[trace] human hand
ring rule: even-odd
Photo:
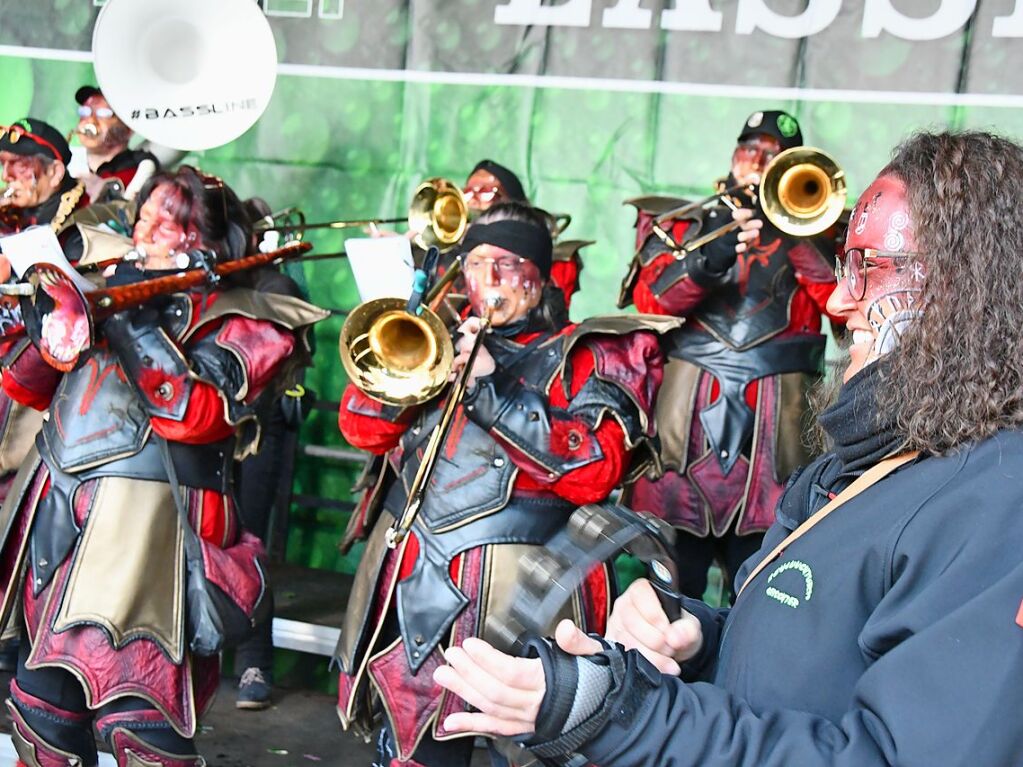
[[[694,657],[702,647],[702,629],[698,618],[683,610],[682,617],[673,622],[669,621],[650,582],[639,578],[614,603],[608,623],[606,637],[609,641],[621,643],[626,649],[636,649],[663,673],[678,676],[681,672],[680,663]]]
[[[453,381],[466,364],[481,328],[481,320],[477,317],[468,317],[459,328],[460,336],[455,345],[455,355],[448,381]],[[496,362],[485,346],[481,345],[477,353],[473,368],[470,372],[467,383],[469,388],[474,387],[478,378],[492,374],[496,369]]]
[[[754,218],[754,210],[747,208],[740,208],[732,212],[733,220],[740,223],[738,235],[737,234],[738,243],[735,247],[735,253],[740,254],[744,252],[748,249],[750,243],[758,239],[764,223],[762,219]]]
[[[516,658],[499,651],[481,639],[467,638],[461,647],[451,647],[444,652],[448,664],[435,669],[433,679],[442,687],[454,693],[479,711],[473,712],[460,712],[449,715],[444,722],[445,729],[454,732],[479,732],[503,736],[514,736],[535,732],[536,719],[546,692],[546,683],[540,659]],[[587,636],[569,621],[564,619],[557,627],[555,638],[561,648],[572,655],[585,655],[599,652],[602,648],[599,643]]]

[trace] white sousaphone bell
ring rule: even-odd
[[[256,122],[269,104],[276,78],[277,52],[271,28],[258,3],[248,0],[108,0],[98,17],[93,34],[94,66],[99,87],[117,115],[137,133],[154,143],[186,152],[222,146],[240,136]]]

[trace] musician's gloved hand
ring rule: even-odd
[[[695,616],[683,610],[681,618],[673,622],[669,621],[651,584],[644,578],[633,582],[627,590],[615,601],[608,623],[606,637],[609,641],[620,643],[627,649],[636,649],[663,673],[678,676],[681,672],[680,663],[694,657],[700,651],[703,641],[701,624]]]
[[[732,213],[733,220],[740,222],[740,227],[736,238],[735,253],[740,254],[746,252],[752,242],[756,241],[759,237],[764,224],[763,219],[755,217],[755,210],[748,208],[740,208]]]
[[[187,359],[160,324],[160,313],[153,307],[148,305],[138,309],[117,312],[102,323],[101,330],[111,350],[116,356],[128,379],[136,390],[150,415],[177,420],[183,419],[193,381]]]
[[[458,330],[460,336],[455,344],[455,354],[449,379],[453,382],[467,362],[472,348],[480,331],[481,321],[476,317],[469,317],[461,325]],[[475,387],[477,379],[490,375],[496,371],[496,362],[485,346],[481,346],[479,350],[472,370],[467,381],[468,389]]]

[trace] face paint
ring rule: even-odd
[[[503,186],[497,178],[489,172],[481,169],[471,174],[462,190],[470,215],[473,219],[493,205],[504,200],[506,196]]]
[[[847,234],[845,250],[837,270],[839,281],[827,305],[830,313],[844,318],[852,339],[850,350],[850,365],[845,374],[846,381],[864,367],[895,348],[906,329],[923,314],[922,295],[926,274],[918,255],[905,185],[893,176],[882,176],[874,181],[861,197],[851,215],[852,226]]]
[[[736,182],[743,185],[759,184],[761,175],[768,165],[780,151],[781,147],[777,139],[766,134],[748,137],[739,143],[733,154],[732,163],[732,175]]]
[[[532,308],[539,304],[543,285],[543,280],[536,265],[507,250],[496,246],[484,244],[476,247],[464,257],[463,270],[466,282],[468,298],[475,314],[480,317],[490,310],[492,324],[496,327],[512,324],[524,318]]]
[[[181,202],[168,185],[162,185],[154,189],[141,208],[133,232],[133,242],[137,252],[145,254],[144,269],[164,269],[179,268],[178,255],[190,249],[202,247],[202,241],[194,227],[185,228],[177,222],[176,213]]]
[[[38,206],[51,197],[59,185],[59,182],[55,182],[52,173],[48,173],[42,161],[36,157],[25,156],[7,152],[0,152],[0,163],[3,173],[2,177],[6,187],[3,196],[3,204],[19,208],[29,208]]]
[[[75,131],[81,144],[89,151],[112,152],[126,145],[130,138],[132,132],[114,113],[106,99],[102,95],[94,94],[87,99],[79,109],[79,121]]]

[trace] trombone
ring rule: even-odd
[[[833,225],[842,215],[847,195],[844,171],[829,154],[815,147],[793,147],[778,154],[765,169],[759,186],[752,189],[752,197],[756,200],[768,221],[783,233],[797,237],[810,237],[821,233]],[[658,225],[719,199],[734,211],[736,207],[729,198],[730,194],[743,188],[732,187],[727,190],[662,214],[654,222],[655,231],[674,252],[676,259],[681,259],[706,244],[740,227],[740,222],[734,221],[681,245],[677,244]]]
[[[344,321],[339,340],[339,352],[342,364],[352,383],[366,395],[388,405],[406,407],[424,403],[435,397],[447,386],[454,359],[454,350],[449,330],[431,306],[437,305],[452,282],[457,271],[450,268],[445,277],[431,288],[416,313],[407,311],[408,301],[397,298],[383,298],[367,301],[355,308]],[[464,397],[470,373],[490,326],[491,313],[498,305],[497,300],[488,300],[488,310],[481,320],[481,325],[466,363],[453,384],[439,422],[431,435],[408,495],[404,510],[387,533],[387,544],[393,549],[405,539],[421,506],[438,457],[448,435],[455,410]]]
[[[274,215],[268,225],[257,226],[257,232],[279,231],[287,235],[300,235],[295,239],[301,239],[301,232],[317,229],[341,229],[380,224],[392,224],[405,222],[416,235],[413,239],[416,245],[424,249],[435,246],[442,252],[448,251],[461,241],[469,222],[468,207],[460,188],[453,182],[447,179],[436,177],[425,180],[415,189],[406,218],[376,218],[307,223],[304,218],[287,220],[285,214],[295,214],[295,209],[291,208]]]

